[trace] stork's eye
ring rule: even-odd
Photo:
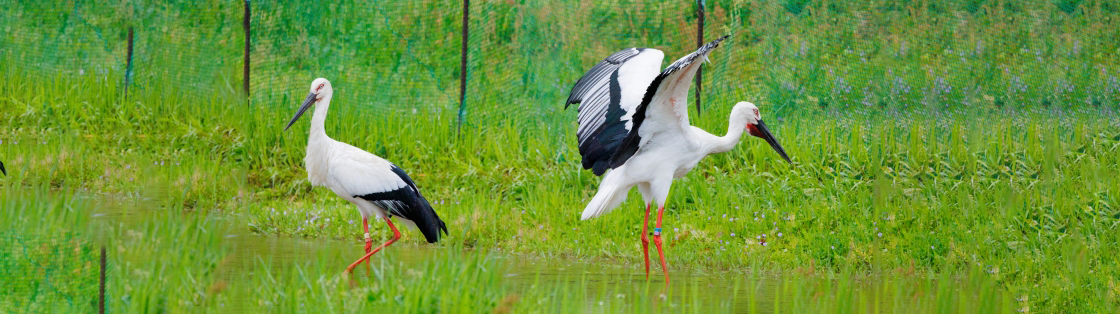
[[[321,90],[324,86],[324,84],[320,84],[317,88],[316,90]]]

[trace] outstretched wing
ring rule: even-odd
[[[596,65],[575,84],[565,105],[578,104],[578,119],[579,127],[577,133],[580,153],[583,158],[582,166],[586,169],[591,169],[597,175],[601,175],[609,168],[609,160],[634,125],[631,121],[635,110],[642,101],[652,81],[657,77],[664,55],[660,50],[646,48],[628,48],[611,55]]]
[[[623,164],[638,151],[639,147],[655,134],[664,131],[672,131],[681,132],[690,127],[688,118],[687,97],[690,84],[694,76],[710,52],[730,35],[726,35],[703,46],[694,52],[677,60],[658,75],[650,84],[641,103],[634,110],[631,130],[619,145],[610,159],[610,168],[616,168]]]
[[[416,185],[403,169],[378,157],[368,153],[361,159],[346,159],[364,161],[343,167],[332,167],[330,175],[331,179],[337,182],[337,186],[342,187],[348,195],[367,200],[387,211],[391,215],[396,216],[413,221],[429,243],[438,242],[441,230],[445,235],[447,231],[445,224],[438,216],[427,200],[423,197]]]

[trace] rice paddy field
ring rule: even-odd
[[[1119,7],[1106,1],[980,1],[847,4],[833,1],[708,2],[706,36],[733,35],[705,67],[702,112],[690,111],[692,124],[716,134],[724,134],[731,105],[740,99],[754,102],[794,162],[787,164],[760,140],[746,139],[733,151],[709,157],[673,186],[665,215],[666,252],[673,284],[645,278],[639,239],[644,207],[635,191],[615,212],[593,220],[579,221],[579,214],[595,192],[600,179],[581,167],[575,136],[575,109],[561,106],[573,82],[594,63],[620,48],[638,45],[662,48],[670,60],[689,52],[695,44],[693,7],[661,2],[564,2],[524,1],[472,3],[466,110],[458,102],[460,8],[457,3],[340,1],[323,7],[254,0],[251,96],[241,94],[241,4],[207,0],[191,4],[144,2],[134,4],[45,6],[21,2],[1,5],[0,158],[8,172],[0,181],[0,312],[90,312],[97,308],[100,249],[106,251],[106,307],[108,312],[688,313],[1116,313],[1120,307],[1120,152]],[[447,224],[450,235],[431,245],[415,230],[348,276],[343,269],[362,254],[360,217],[353,207],[323,188],[311,188],[302,164],[307,137],[307,121],[282,131],[313,77],[331,78],[337,93],[325,129],[334,138],[377,154],[406,169]],[[123,59],[129,17],[137,39],[134,62]],[[391,237],[388,227],[372,224],[375,242]]]

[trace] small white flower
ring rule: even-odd
[[[877,236],[882,237],[883,234],[881,232],[877,234],[879,235]]]
[[[835,249],[835,246],[831,246],[830,245],[831,249]]]
[[[731,237],[735,237],[735,233],[730,233],[730,235]]]
[[[780,231],[777,235],[778,237],[782,237],[783,235]]]

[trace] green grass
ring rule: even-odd
[[[908,267],[950,273],[976,267],[1010,291],[1027,295],[1040,306],[1070,307],[1115,302],[1097,295],[1061,291],[1072,284],[1104,293],[1116,276],[1117,260],[1104,248],[1116,242],[1120,213],[1116,177],[1120,130],[1110,121],[1075,113],[1056,118],[1035,114],[973,114],[936,117],[927,115],[864,117],[811,116],[791,117],[773,127],[795,163],[786,166],[762,141],[747,140],[735,151],[708,159],[674,186],[665,219],[669,264],[676,270],[693,267],[723,269],[795,269],[815,262],[818,267],[855,269],[869,272]],[[579,168],[574,141],[557,142],[546,134],[533,134],[510,128],[455,140],[439,131],[439,120],[410,124],[402,130],[346,131],[363,117],[336,113],[328,124],[328,134],[382,155],[410,171],[452,229],[446,242],[547,258],[583,259],[604,258],[641,268],[639,239],[643,206],[636,194],[613,213],[591,221],[578,221],[579,213],[594,192],[598,179]],[[250,227],[259,232],[356,240],[360,235],[355,209],[325,189],[309,189],[296,152],[287,163],[275,166],[292,172],[267,189],[289,194],[274,201],[264,200],[250,205]],[[277,140],[275,151],[302,152],[304,126]],[[376,238],[387,238],[387,228],[377,227]],[[420,243],[415,233],[407,233],[406,242]],[[760,236],[766,236],[767,247],[758,245]]]
[[[10,174],[0,178],[0,237],[46,244],[32,254],[5,251],[14,269],[27,269],[69,244],[80,248],[66,257],[86,259],[103,244],[110,252],[109,307],[114,311],[343,311],[397,309],[401,312],[908,312],[1115,311],[1120,304],[1120,260],[1111,252],[1120,238],[1120,129],[1117,96],[1114,6],[1088,0],[1081,11],[1013,2],[1001,8],[992,5],[865,7],[873,4],[749,4],[723,1],[709,3],[709,34],[736,33],[706,69],[704,115],[692,115],[692,124],[721,135],[733,101],[754,101],[795,163],[786,165],[761,141],[748,139],[732,152],[711,157],[674,185],[665,219],[667,257],[675,278],[671,291],[661,291],[660,281],[633,281],[641,268],[639,237],[643,208],[635,192],[616,212],[588,222],[577,219],[600,179],[580,168],[574,133],[575,109],[560,110],[569,83],[596,61],[619,47],[649,43],[673,58],[690,50],[689,16],[641,14],[674,6],[595,5],[583,12],[574,4],[483,4],[476,6],[468,103],[467,122],[457,133],[457,17],[426,18],[430,9],[451,10],[433,2],[370,7],[344,1],[335,6],[302,10],[262,2],[255,15],[254,90],[249,107],[237,92],[239,47],[236,7],[212,3],[217,14],[162,15],[176,6],[137,11],[142,47],[130,95],[123,95],[120,32],[128,5],[85,8],[77,21],[67,8],[16,6],[0,21],[30,35],[49,28],[58,40],[13,35],[0,40],[7,46],[37,48],[0,51],[0,156]],[[302,166],[307,121],[282,131],[311,77],[329,77],[338,91],[326,126],[329,135],[392,160],[410,173],[448,225],[451,233],[438,245],[423,244],[415,231],[406,230],[403,241],[375,259],[375,274],[344,277],[342,267],[360,253],[360,218],[354,209],[323,188],[311,189]],[[76,312],[89,305],[89,264],[47,264],[43,274],[72,266],[81,285],[23,300],[0,300],[4,310],[32,311],[65,302]],[[667,31],[630,34],[585,47],[575,44],[598,39],[575,22],[602,15],[605,30],[632,25]],[[615,265],[622,274],[552,276],[561,265]],[[63,55],[33,54],[100,39],[78,64],[62,64]],[[275,240],[298,254],[276,253],[247,239]],[[541,263],[545,272],[506,276],[526,261]],[[304,19],[329,15],[393,15],[394,19]],[[35,280],[3,285],[26,296]],[[933,27],[935,19],[950,19],[965,27]],[[375,239],[387,239],[387,227],[374,224]],[[112,65],[76,74],[87,62]],[[352,42],[369,43],[384,50],[365,52]],[[10,17],[50,11],[43,20]],[[165,45],[177,54],[153,53]]]
[[[387,254],[380,271],[398,275],[358,279],[358,288],[336,296],[343,264],[360,252],[356,211],[325,190],[309,188],[301,164],[306,125],[279,132],[289,112],[244,110],[233,97],[215,99],[213,106],[175,106],[177,98],[135,95],[125,110],[110,81],[59,79],[57,84],[5,85],[5,89],[26,91],[2,106],[10,126],[4,138],[6,164],[12,171],[2,182],[10,193],[45,188],[126,203],[115,207],[125,224],[56,224],[50,222],[88,219],[91,209],[77,206],[67,213],[10,209],[4,221],[15,231],[70,227],[105,242],[113,253],[114,279],[112,307],[131,311],[215,308],[247,302],[253,307],[292,309],[291,295],[306,295],[303,304],[348,309],[392,303],[419,312],[440,308],[474,312],[495,307],[512,293],[518,295],[514,308],[577,312],[619,293],[630,297],[603,305],[605,311],[651,308],[672,312],[641,286],[586,290],[598,280],[583,277],[570,284],[542,283],[520,293],[494,269],[502,264],[485,258],[488,251],[544,261],[566,260],[617,264],[638,273],[640,213],[636,195],[610,215],[582,223],[577,215],[594,190],[598,179],[580,169],[570,129],[555,134],[511,124],[502,127],[474,128],[455,138],[449,117],[417,114],[423,123],[404,123],[403,115],[377,124],[360,124],[367,118],[341,93],[327,128],[336,138],[378,153],[408,169],[452,228],[434,257],[404,267]],[[1116,258],[1106,249],[1117,242],[1116,170],[1120,130],[1113,119],[1056,110],[1043,113],[1007,112],[880,114],[864,116],[804,115],[772,120],[774,131],[795,160],[791,167],[758,141],[745,141],[739,149],[706,160],[689,177],[676,183],[666,216],[668,258],[675,275],[688,271],[729,272],[744,284],[767,273],[794,274],[812,267],[817,274],[741,295],[749,301],[710,304],[723,310],[750,303],[841,311],[886,310],[885,299],[906,308],[930,296],[943,311],[1006,311],[1012,308],[1105,310],[1116,307]],[[282,261],[276,272],[229,270],[220,278],[222,262],[229,256],[224,235],[246,231],[345,240],[335,255],[310,255]],[[996,308],[962,307],[971,301],[949,291],[963,282],[978,293],[1002,295]],[[480,286],[478,293],[453,299],[410,293],[446,276],[432,291],[455,291],[450,287]],[[688,289],[701,283],[679,278],[672,294],[680,306],[695,305]],[[720,129],[724,113],[716,110],[694,122],[707,129]],[[421,246],[415,232],[406,231],[405,240],[390,251],[415,250]],[[58,101],[34,101],[72,84],[80,87]],[[873,282],[874,292],[851,288],[857,282]],[[113,111],[120,119],[81,120]],[[375,225],[375,237],[385,239],[386,229]],[[190,120],[157,119],[166,116],[195,117]],[[782,289],[759,301],[767,289]],[[766,233],[766,247],[754,239]]]
[[[109,249],[107,307],[112,312],[239,312],[250,311],[315,312],[381,311],[387,309],[409,313],[480,313],[662,312],[667,313],[805,311],[839,313],[881,311],[984,313],[1009,312],[1018,306],[997,284],[976,271],[950,275],[909,271],[869,275],[858,271],[805,270],[781,276],[727,272],[709,273],[719,284],[727,284],[715,299],[707,291],[712,280],[694,277],[679,279],[669,290],[656,280],[645,282],[628,275],[569,274],[547,279],[529,272],[520,281],[506,275],[511,261],[498,255],[454,245],[428,252],[421,259],[390,250],[374,259],[373,273],[360,269],[355,276],[343,275],[338,261],[353,251],[349,243],[319,241],[317,250],[301,253],[300,258],[279,259],[243,253],[267,251],[267,245],[253,245],[273,238],[239,233],[239,224],[224,215],[161,210],[142,202],[101,202],[53,192],[43,188],[11,188],[4,188],[0,214],[5,230],[34,237],[64,231],[86,243],[83,250]],[[49,307],[58,310],[83,311],[92,307],[92,301],[59,308],[63,299],[37,299],[19,308],[0,302],[6,310],[20,312]],[[82,300],[93,301],[93,283],[68,281],[71,290],[85,290]],[[98,266],[87,261],[82,273],[95,273]],[[74,267],[54,265],[46,270],[68,272]],[[984,300],[980,308],[965,305]],[[396,248],[404,251],[413,245],[405,244]]]

